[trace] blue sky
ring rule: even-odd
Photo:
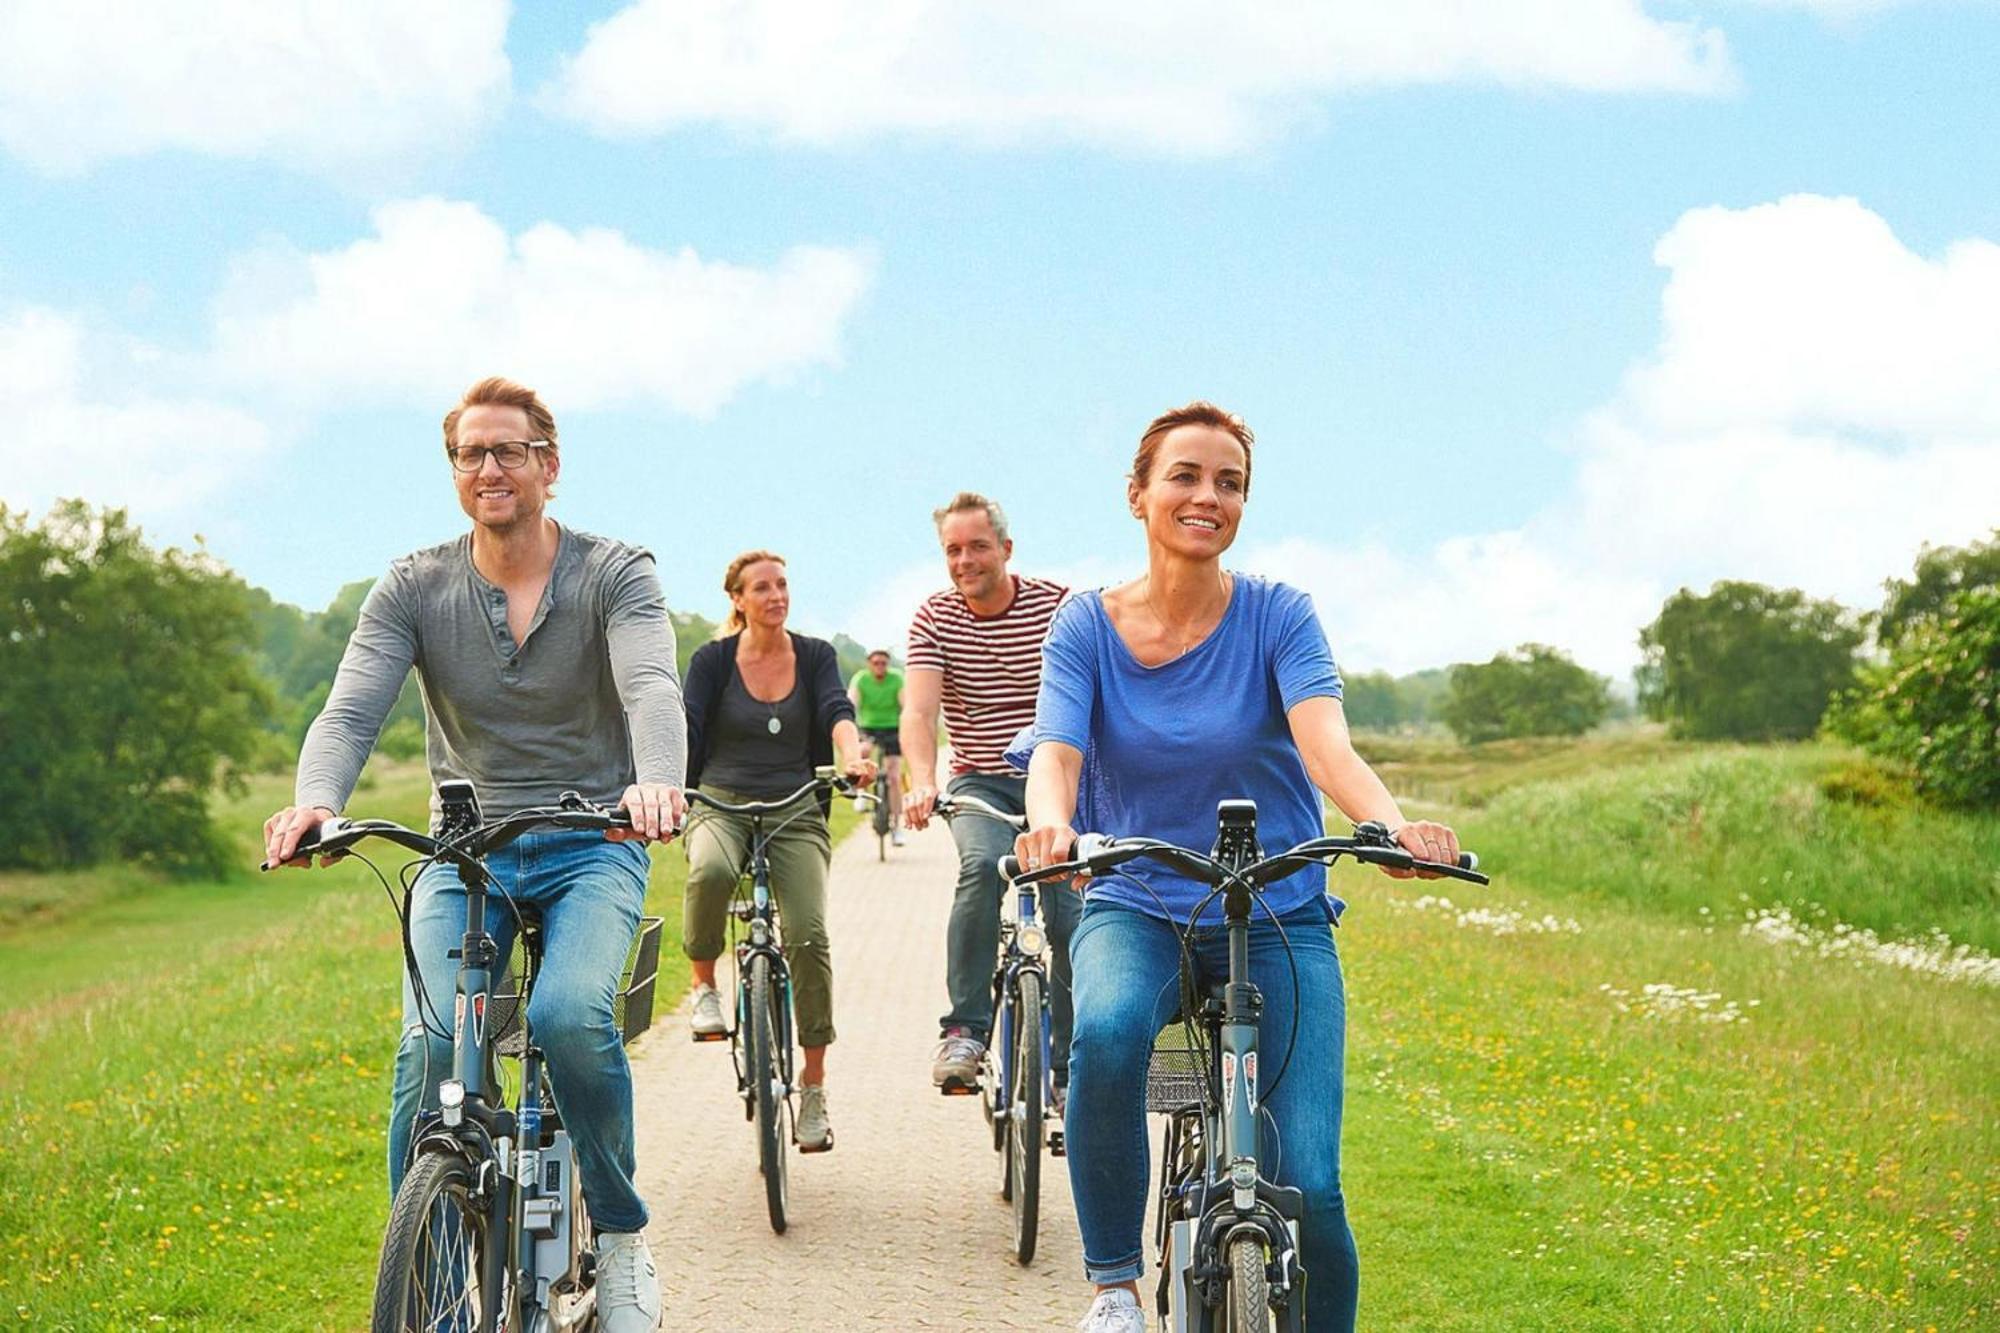
[[[0,502],[39,511],[57,494],[128,505],[163,543],[198,534],[245,577],[305,606],[460,528],[435,424],[470,379],[503,372],[544,389],[564,431],[561,520],[652,548],[672,605],[717,614],[728,557],[764,545],[791,557],[799,625],[893,642],[920,594],[943,583],[927,512],[957,488],[987,490],[1009,509],[1021,569],[1093,584],[1127,576],[1144,557],[1121,495],[1133,440],[1153,413],[1200,395],[1240,411],[1259,434],[1255,489],[1233,565],[1308,586],[1346,667],[1409,670],[1545,640],[1622,677],[1638,630],[1674,588],[1745,576],[1869,606],[1924,542],[1963,542],[2000,523],[2000,15],[1993,3],[1559,0],[1517,4],[1003,5],[705,0],[572,7],[216,0],[203,26],[94,2],[51,8],[0,0],[0,417]]]

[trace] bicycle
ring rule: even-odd
[[[784,812],[829,785],[835,790],[852,795],[852,789],[834,768],[819,768],[812,780],[785,797],[772,801],[729,803],[692,788],[685,793],[690,804],[751,819],[750,861],[743,871],[751,886],[751,897],[734,901],[730,913],[748,929],[734,946],[736,990],[733,1026],[723,1032],[696,1036],[695,1041],[730,1041],[739,1094],[757,1138],[759,1168],[764,1180],[768,1216],[774,1232],[782,1235],[788,1227],[789,1193],[787,1145],[794,1140],[792,1095],[796,1091],[790,973],[785,960],[779,914],[771,889],[767,847],[772,836],[811,807],[804,805],[766,834],[763,820]],[[824,1145],[801,1151],[824,1152],[833,1147],[831,1135]]]
[[[420,854],[403,872],[406,897],[412,871],[437,860],[454,866],[466,891],[467,917],[453,1004],[453,1067],[438,1085],[438,1107],[418,1119],[410,1160],[384,1232],[371,1318],[372,1333],[415,1333],[586,1330],[595,1326],[595,1277],[587,1214],[570,1137],[563,1128],[532,1032],[523,1027],[540,947],[538,924],[517,913],[528,963],[512,997],[496,989],[501,960],[497,942],[485,927],[487,897],[495,884],[484,862],[490,854],[538,826],[602,831],[630,828],[629,817],[565,793],[557,806],[526,810],[490,824],[482,822],[472,783],[440,782],[441,815],[435,837],[386,820],[328,819],[298,843],[298,855],[342,856],[363,839],[379,838]],[[522,1069],[516,1105],[509,1106],[497,1074],[499,1054],[518,1055]],[[407,930],[409,913],[401,906],[406,963],[417,977]],[[426,1023],[443,1021],[417,981]],[[633,1036],[628,1003],[625,1039]]]
[[[876,774],[872,787],[871,827],[877,839],[878,860],[885,861],[895,833],[892,811],[890,780],[888,772],[886,745],[871,736],[871,753],[876,765]]]
[[[1024,1267],[1032,1261],[1037,1245],[1041,1163],[1045,1145],[1051,1157],[1064,1155],[1061,1120],[1055,1109],[1052,1027],[1049,996],[1048,937],[1037,916],[1037,896],[1033,887],[1016,888],[1013,914],[1002,911],[1000,941],[992,984],[994,1003],[993,1038],[982,1057],[979,1092],[995,1150],[1001,1153],[1001,1195],[1012,1207],[1014,1254]],[[971,795],[938,794],[934,809],[948,820],[967,813],[994,819],[1018,831],[1026,828],[1025,818],[1001,810]]]
[[[1490,882],[1469,852],[1455,866],[1419,860],[1394,842],[1385,826],[1371,820],[1356,826],[1353,838],[1319,837],[1267,858],[1257,842],[1255,802],[1229,799],[1218,804],[1218,839],[1207,853],[1151,839],[1081,836],[1070,861],[1024,874],[1010,855],[1002,869],[1017,885],[1080,875],[1102,876],[1135,859],[1150,858],[1212,887],[1188,919],[1195,922],[1220,895],[1228,946],[1228,976],[1218,983],[1202,984],[1184,942],[1181,967],[1183,1046],[1155,1044],[1148,1084],[1148,1109],[1167,1113],[1154,1241],[1161,1253],[1158,1300],[1161,1328],[1176,1333],[1234,1333],[1272,1329],[1303,1333],[1306,1275],[1298,1260],[1298,1230],[1304,1202],[1298,1189],[1275,1185],[1258,1163],[1260,993],[1248,978],[1252,898],[1261,887],[1314,864],[1331,865],[1342,856],[1395,869],[1420,869],[1478,884]],[[1271,1085],[1283,1075],[1284,1058]]]

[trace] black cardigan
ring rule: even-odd
[[[795,653],[797,674],[806,687],[809,718],[807,731],[811,765],[816,768],[833,764],[832,727],[841,720],[854,720],[854,708],[841,681],[836,651],[826,640],[788,632]],[[692,655],[683,688],[687,719],[688,755],[685,781],[690,788],[698,785],[708,756],[707,739],[735,662],[740,633],[704,644]],[[818,799],[823,814],[830,813],[831,793],[823,790]]]

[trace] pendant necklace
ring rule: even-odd
[[[1198,636],[1191,641],[1186,640],[1170,624],[1153,603],[1150,596],[1150,577],[1148,577],[1144,597],[1145,603],[1163,630],[1170,634],[1181,644],[1172,660],[1178,660],[1203,642],[1213,630]]]

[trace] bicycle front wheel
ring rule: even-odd
[[[1040,1175],[1043,1143],[1043,1102],[1042,979],[1037,972],[1024,969],[1016,977],[1014,1034],[1013,1087],[1009,1105],[1007,1146],[1009,1195],[1012,1206],[1014,1252],[1023,1266],[1032,1261],[1037,1240]]]
[[[782,1065],[777,1049],[778,1034],[784,1029],[775,1007],[783,1002],[773,979],[771,958],[759,953],[751,958],[748,985],[752,1035],[746,1057],[753,1088],[754,1119],[770,1222],[774,1232],[782,1234],[787,1228],[788,1192],[788,1141],[789,1101],[779,1083]]]
[[[372,1333],[485,1333],[515,1325],[508,1311],[510,1276],[503,1271],[500,1291],[488,1290],[485,1284],[486,1257],[492,1240],[484,1204],[476,1199],[473,1167],[453,1152],[432,1152],[419,1157],[401,1183],[384,1236],[371,1323]]]
[[[1268,1333],[1271,1327],[1270,1295],[1263,1247],[1254,1236],[1239,1236],[1228,1244],[1230,1282],[1227,1306],[1227,1333]]]

